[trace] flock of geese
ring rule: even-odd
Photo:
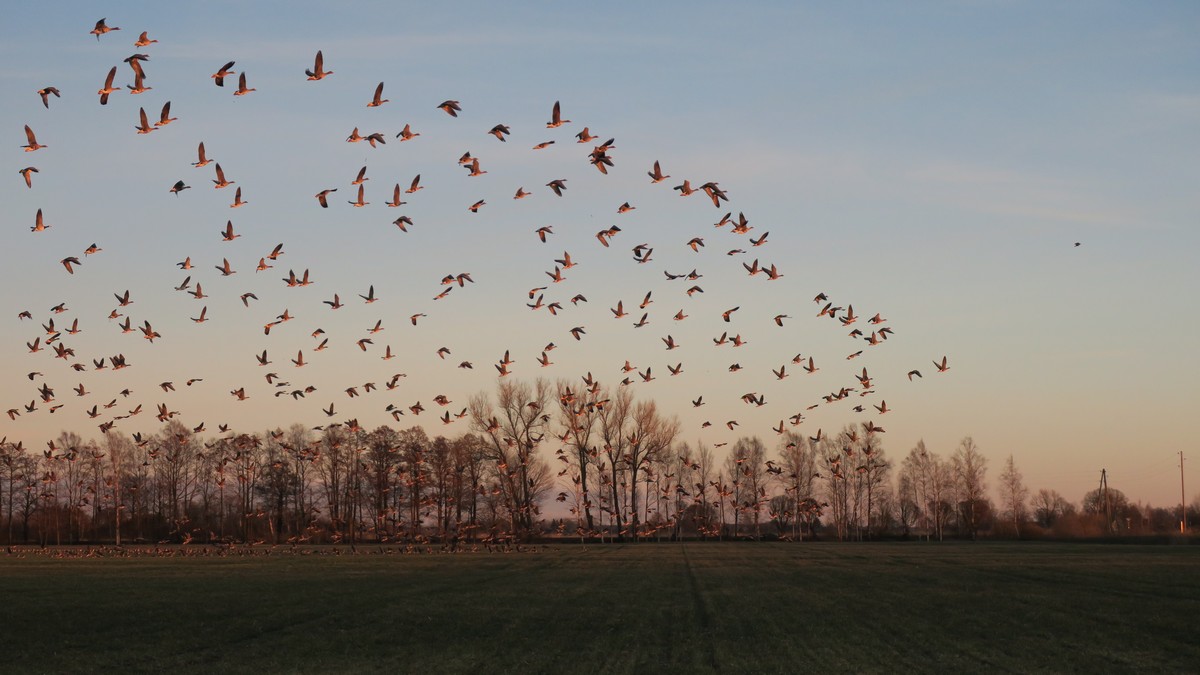
[[[181,415],[169,398],[177,389],[175,381],[164,381],[152,389],[135,392],[128,386],[116,385],[112,391],[92,392],[82,382],[74,384],[83,372],[112,371],[134,366],[134,360],[124,354],[93,353],[77,342],[85,324],[89,330],[117,330],[139,336],[157,349],[185,328],[143,318],[139,322],[126,315],[137,297],[137,289],[116,289],[109,314],[90,317],[72,311],[67,301],[49,308],[25,308],[16,318],[21,331],[29,331],[24,340],[31,365],[5,392],[16,399],[8,404],[6,418],[11,433],[21,435],[19,424],[29,416],[50,414],[70,405],[80,407],[101,432],[136,428],[132,418],[150,410],[159,423]],[[334,394],[310,384],[292,385],[279,374],[279,368],[299,369],[308,365],[314,353],[337,347],[377,355],[384,363],[401,356],[380,338],[387,316],[370,326],[353,344],[334,345],[319,325],[311,324],[301,332],[311,337],[311,344],[276,349],[246,350],[247,380],[228,390],[234,405],[262,396],[284,397],[300,402],[320,397],[319,408],[328,423],[358,427],[357,417],[339,419],[338,404],[379,391],[396,392],[405,376],[401,371],[381,378],[382,383],[344,383]],[[881,347],[895,335],[887,320],[879,312],[868,317],[857,313],[852,303],[841,304],[820,292],[810,300],[791,301],[790,292],[780,294],[788,312],[774,315],[765,329],[782,329],[811,311],[824,329],[843,331],[850,346],[845,354],[822,356],[799,352],[762,375],[779,380],[820,371],[825,360],[852,360]],[[821,406],[842,403],[854,413],[872,414],[875,418],[892,410],[875,388],[876,379],[867,368],[855,369],[854,378],[808,401],[768,401],[762,392],[741,390],[754,380],[744,377],[714,386],[713,390],[681,402],[694,408],[706,406],[705,396],[713,399],[736,389],[728,398],[758,408],[769,405],[785,409],[772,430],[780,435],[789,427],[804,423],[807,412]],[[667,285],[668,291],[690,299],[689,310],[653,317],[658,325],[682,326],[681,322],[700,313],[720,318],[730,329],[711,337],[712,349],[739,347],[750,341],[736,330],[741,307],[706,309],[701,303],[703,273],[664,271],[664,284],[681,283],[685,286]],[[559,294],[558,289],[568,287],[572,269],[586,256],[565,251],[521,299],[530,312],[582,315],[590,302],[580,288]],[[784,277],[786,266],[753,260],[747,251],[769,250],[768,232],[758,232],[744,212],[729,211],[714,223],[716,231],[745,243],[723,252],[741,264],[739,274],[772,283]],[[182,203],[198,192],[184,194],[193,187],[189,183],[210,184],[212,189],[232,191],[229,207],[246,207],[253,182],[246,180],[247,195],[220,163],[207,156],[203,139],[197,139],[194,169],[211,171],[208,179],[183,178],[162,187]],[[96,70],[102,86],[97,91],[98,105],[115,104],[117,97],[151,91],[151,54],[135,53],[124,60],[130,82],[118,83],[119,66]],[[174,290],[200,302],[209,297],[201,273],[230,277],[240,272],[236,256],[194,264],[190,256],[177,263],[178,271],[186,276]],[[542,369],[553,366],[554,341],[518,349],[517,354],[528,350],[538,366],[523,372],[508,346],[496,346],[494,377],[539,375]],[[369,180],[365,165],[348,185],[323,186],[312,197],[312,209],[330,209],[340,205],[334,193],[351,197],[344,199],[352,208],[364,208],[371,204],[364,184]],[[590,147],[584,158],[598,173],[606,176],[626,168],[618,164],[615,139],[593,136],[588,126],[573,135],[576,144]],[[405,415],[416,416],[427,408],[444,409],[439,420],[448,425],[467,416],[466,409],[455,413],[445,395],[423,395],[415,403],[389,403],[378,408],[398,422]],[[666,367],[667,377],[686,376],[682,360],[674,359],[674,351],[709,339],[684,333],[680,328],[646,339],[671,361]],[[640,302],[617,299],[601,315],[641,329],[651,324],[654,288]],[[680,198],[706,199],[721,212],[731,197],[716,180],[694,183],[684,178],[669,188]],[[632,260],[640,266],[653,261],[656,248],[672,246],[701,256],[713,243],[713,237],[697,235],[683,242],[638,243],[631,248]],[[348,143],[365,143],[377,149],[390,143],[432,142],[407,123],[396,133],[361,133],[356,126],[344,140]],[[236,61],[228,61],[211,72],[210,82],[197,82],[195,85],[231,89],[226,87],[236,77],[235,97],[254,94],[256,91]],[[613,373],[613,386],[644,384],[658,379],[660,372],[624,361],[624,365],[597,363],[597,373]],[[574,186],[567,178],[548,176],[546,182],[529,189],[517,185],[512,198],[569,199]],[[132,126],[138,135],[150,135],[175,122],[170,101],[163,102],[158,116],[139,106]],[[69,251],[59,261],[68,279],[78,280],[95,256],[104,254],[98,242]],[[290,288],[314,284],[320,270],[293,268],[281,277],[254,276],[255,284],[281,283]],[[47,85],[35,92],[45,110],[55,105],[84,105],[78,93]],[[409,180],[395,183],[385,207],[398,209],[425,187],[419,173]],[[348,301],[370,304],[380,300],[373,285],[346,297],[332,292],[320,303],[331,312],[345,307]],[[26,153],[70,153],[51,138],[49,146],[39,141],[36,116],[24,127]],[[435,301],[476,283],[469,271],[454,271],[441,279]],[[456,159],[469,178],[489,174],[486,156],[466,152]],[[263,335],[273,341],[296,316],[286,307],[262,324]],[[256,273],[272,270],[286,253],[283,242],[254,256]],[[595,233],[595,245],[610,250],[630,226],[607,225]],[[323,53],[316,51],[311,67],[301,69],[313,85],[336,74],[326,68]],[[42,208],[37,209],[30,231],[32,236],[54,238],[60,230],[53,229]],[[559,339],[585,342],[589,339],[587,323],[567,322]],[[651,187],[672,179],[658,159],[644,169]],[[383,81],[363,96],[366,108],[379,108],[391,102],[385,97]],[[513,138],[513,125],[497,124],[479,133],[507,144]],[[37,195],[39,168],[29,165],[18,170],[25,189]],[[735,430],[740,425],[734,413],[703,422],[702,428]],[[463,104],[452,99],[430,106],[463,123]],[[559,101],[550,106],[547,131],[573,124],[565,118]],[[540,225],[527,234],[531,241],[548,243],[557,235],[553,225]],[[190,411],[188,426],[196,435],[208,429],[200,419],[218,410]],[[401,235],[424,224],[403,213],[392,221]],[[233,242],[241,237],[231,218],[217,231],[222,242]],[[98,20],[90,33],[99,41],[122,29]],[[257,288],[236,295],[247,310],[257,310]],[[200,325],[210,321],[207,304],[199,303],[190,321]],[[950,367],[946,355],[932,358],[933,372],[945,373]],[[133,45],[141,50],[159,42],[143,31]],[[618,220],[637,208],[627,200],[615,208]],[[478,213],[487,206],[485,198],[465,204],[466,211]],[[403,317],[415,328],[428,315],[420,311]],[[555,374],[594,384],[592,373]],[[424,358],[445,360],[453,353],[445,346]],[[562,138],[542,141],[531,147],[532,152],[545,151]],[[907,381],[915,382],[924,376],[918,366],[907,369]],[[884,433],[875,419],[862,424],[868,433]],[[474,370],[473,361],[456,359],[458,369]],[[204,377],[192,377],[184,385],[204,386]],[[744,369],[737,361],[726,368],[732,374]],[[221,434],[231,431],[227,424],[216,425]],[[55,246],[68,247],[64,238],[55,238]],[[787,259],[788,250],[775,251],[780,259]],[[604,288],[587,290],[593,296],[604,293]],[[816,430],[814,440],[822,438],[822,430]],[[296,313],[311,317],[317,311]],[[669,410],[672,402],[659,400]],[[136,346],[129,349],[132,354],[140,353]],[[701,357],[707,362],[715,355]]]

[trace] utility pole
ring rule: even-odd
[[[1105,521],[1106,532],[1111,533],[1112,529],[1112,521],[1111,512],[1106,475],[1106,469],[1102,469],[1100,481],[1100,497],[1103,501],[1104,505]]]
[[[1181,534],[1186,534],[1187,523],[1186,500],[1184,485],[1184,457],[1182,451],[1179,451],[1181,490]]]

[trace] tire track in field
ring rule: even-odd
[[[720,672],[721,668],[718,662],[714,642],[714,634],[713,619],[706,602],[701,592],[696,574],[690,558],[686,544],[680,544],[688,574],[694,604],[701,626],[701,632],[704,637],[702,641],[707,657],[708,663],[714,672]]]

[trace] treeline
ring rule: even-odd
[[[1133,505],[1116,489],[1089,492],[1078,506],[1046,488],[1031,496],[1010,457],[998,478],[998,503],[989,498],[986,458],[968,437],[946,458],[927,450],[922,441],[897,463],[887,456],[878,433],[871,425],[847,426],[836,434],[811,437],[784,430],[772,452],[758,437],[742,437],[727,451],[682,440],[678,420],[661,415],[653,401],[635,401],[628,388],[607,389],[595,384],[576,392],[566,383],[500,381],[494,396],[480,392],[467,407],[470,431],[454,438],[428,435],[421,427],[364,429],[354,419],[313,429],[301,425],[260,433],[230,433],[210,440],[172,418],[151,437],[111,430],[95,441],[65,431],[43,449],[28,449],[19,443],[0,443],[0,539],[7,543],[156,542],[189,543],[242,542],[299,543],[527,540],[554,535],[603,540],[692,537],[862,540],[886,537],[1081,536],[1178,530],[1179,511]],[[1198,521],[1194,504],[1188,521]]]

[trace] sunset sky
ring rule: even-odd
[[[944,457],[969,435],[989,458],[991,486],[1011,453],[1031,489],[1054,488],[1076,503],[1108,470],[1109,484],[1135,499],[1166,507],[1179,499],[1178,450],[1187,454],[1188,499],[1200,492],[1199,447],[1187,427],[1196,407],[1200,214],[1200,4],[995,1],[914,3],[619,3],[615,6],[357,3],[351,12],[331,3],[29,3],[0,25],[6,170],[0,272],[0,370],[5,382],[0,434],[36,449],[64,429],[99,439],[98,424],[141,403],[145,411],[115,427],[124,433],[156,431],[155,408],[165,402],[189,426],[227,423],[244,432],[357,418],[365,427],[422,425],[431,435],[466,433],[466,419],[444,426],[437,416],[496,386],[495,364],[509,349],[514,379],[595,377],[616,387],[626,360],[653,380],[630,373],[634,395],[679,416],[685,441],[713,445],[756,434],[775,447],[774,425],[801,411],[809,436],[869,420],[885,428],[883,448],[897,464],[919,440]],[[27,349],[51,318],[77,356],[69,361]],[[847,335],[879,312],[895,333],[876,347]],[[865,366],[877,393],[828,405],[821,396],[857,384]],[[218,89],[210,76],[229,60],[257,91],[236,98],[237,74]],[[818,292],[861,317],[851,326],[819,316]],[[166,100],[176,121],[147,135],[135,133],[140,106],[154,122]],[[702,191],[685,198],[672,187],[717,182],[730,199],[717,209]],[[611,138],[613,166],[605,176],[587,163],[591,148]],[[300,400],[276,396],[267,374],[317,391]],[[199,141],[235,186],[213,189],[214,165],[195,169]],[[131,95],[133,53],[146,54],[147,93]],[[748,235],[713,227],[727,211],[749,219]],[[120,90],[102,107],[95,92],[114,65]],[[424,188],[388,209],[394,183],[406,188],[418,173]],[[117,325],[127,317],[162,334],[152,344]],[[427,412],[393,422],[384,407],[419,402]],[[475,280],[438,301],[443,276],[461,273]],[[561,313],[527,308],[530,288],[540,287]],[[132,367],[94,372],[91,362],[120,352]],[[345,142],[353,128],[387,138],[380,147]],[[577,264],[556,285],[548,275],[566,250]],[[364,165],[366,207],[354,209],[352,180]],[[24,413],[43,383],[55,389],[55,401]],[[754,260],[783,274],[775,282],[744,270]],[[456,161],[467,151],[487,173],[473,178]],[[313,285],[291,289],[280,279],[308,269]],[[176,289],[187,275],[209,296],[198,300]],[[122,29],[96,38],[88,33],[101,16]],[[263,273],[254,266],[280,242],[285,252]],[[318,49],[331,76],[307,81]],[[351,400],[343,390],[368,382],[381,389]],[[653,185],[647,174],[656,159],[671,178]],[[722,332],[746,338],[743,347],[712,344]],[[46,148],[24,153],[26,124]],[[45,109],[36,91],[48,85],[62,91]],[[821,368],[810,376],[791,360],[798,352]],[[622,228],[605,249],[594,234],[614,225]],[[547,129],[555,100],[568,124]],[[457,119],[436,108],[445,99],[462,104]],[[497,123],[512,128],[505,144],[487,133]],[[101,407],[126,387],[134,393],[107,412]],[[381,80],[388,104],[366,107]],[[650,263],[633,260],[639,243],[653,248]],[[421,136],[403,144],[395,135],[407,124]],[[70,255],[83,261],[71,275],[58,262]],[[296,319],[263,331],[285,308]],[[107,318],[126,289],[133,303]],[[402,214],[415,222],[405,233],[391,223]],[[395,373],[406,373],[395,392],[382,387]],[[50,229],[31,233],[39,208]],[[765,396],[762,407],[741,402],[751,392]],[[333,187],[326,210],[312,196]],[[37,166],[28,189],[18,169]],[[159,43],[133,47],[142,30]],[[562,198],[545,185],[565,178]],[[228,220],[240,238],[221,241]],[[239,186],[247,205],[229,208]],[[549,342],[551,367],[536,360]],[[575,143],[585,126],[597,139]],[[631,317],[613,318],[618,300]],[[379,302],[361,301],[372,284]],[[554,228],[544,245],[534,232]],[[223,258],[237,274],[220,276]],[[696,270],[702,278],[666,280]]]

